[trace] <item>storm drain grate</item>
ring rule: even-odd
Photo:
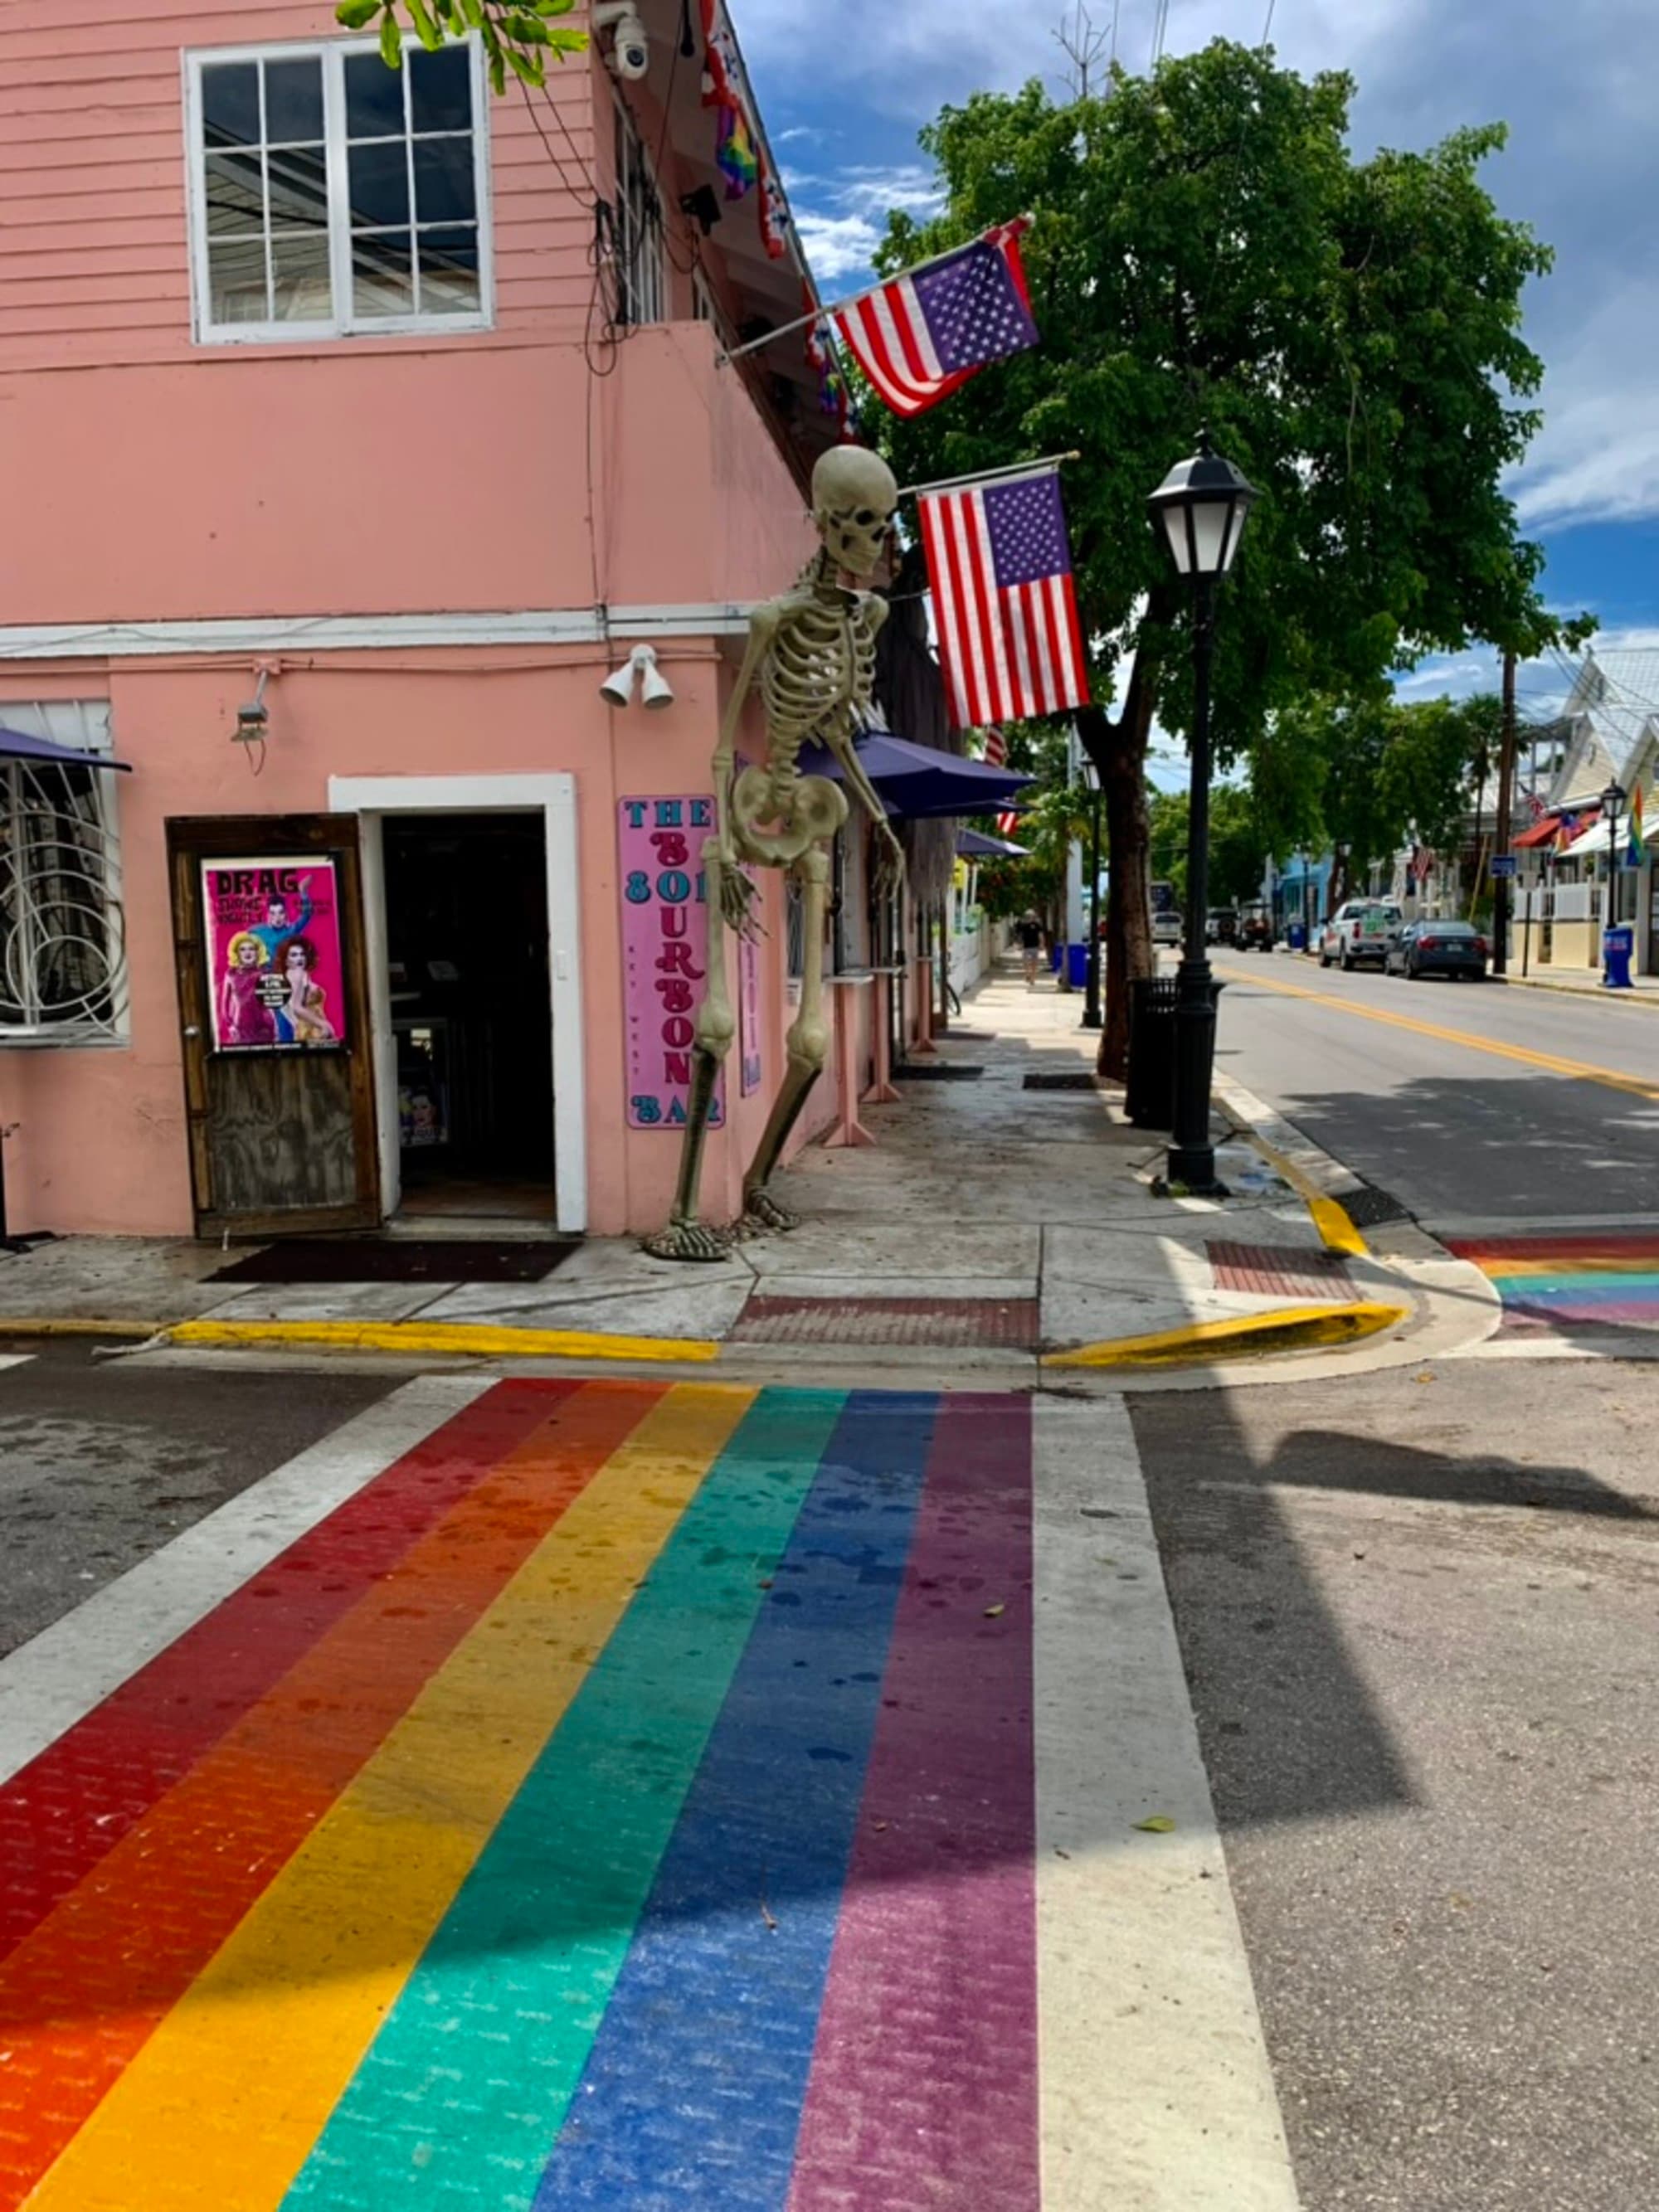
[[[1369,1183],[1361,1183],[1358,1188],[1333,1194],[1354,1225],[1361,1229],[1416,1218],[1410,1208],[1395,1196]]]
[[[1352,1285],[1340,1254],[1280,1246],[1258,1246],[1213,1240],[1206,1247],[1218,1289],[1264,1296],[1317,1300],[1347,1293]]]
[[[1103,1087],[1100,1079],[1091,1072],[1085,1070],[1063,1073],[1030,1073],[1024,1076],[1022,1088],[1027,1091],[1043,1091],[1086,1092],[1098,1091]]]
[[[896,1080],[964,1080],[979,1079],[984,1072],[982,1065],[938,1060],[904,1062],[891,1070]]]
[[[908,1345],[945,1346],[994,1346],[1032,1350],[1038,1340],[1038,1306],[1036,1299],[824,1298],[755,1295],[749,1299],[732,1335],[740,1341],[781,1344]]]

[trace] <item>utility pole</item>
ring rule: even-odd
[[[1510,853],[1512,803],[1516,741],[1516,657],[1512,647],[1504,653],[1502,687],[1502,725],[1498,787],[1495,852]],[[1492,973],[1500,978],[1507,974],[1510,885],[1508,875],[1494,876]]]

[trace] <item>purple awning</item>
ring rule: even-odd
[[[1034,780],[1032,776],[957,757],[879,732],[867,733],[857,741],[856,754],[872,785],[895,819],[981,815],[1005,810]],[[827,748],[809,745],[799,754],[800,772],[841,781],[842,768]]]
[[[1015,842],[969,829],[958,830],[956,841],[956,850],[960,858],[1028,857],[1031,849]]]
[[[112,758],[59,744],[52,740],[28,735],[0,726],[0,761],[12,760],[40,762],[52,764],[78,764],[102,769],[131,772],[129,764]]]

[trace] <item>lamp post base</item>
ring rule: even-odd
[[[1229,1188],[1216,1176],[1214,1147],[1207,1146],[1197,1148],[1171,1147],[1166,1157],[1165,1187],[1180,1186],[1187,1195],[1223,1200],[1231,1195]]]

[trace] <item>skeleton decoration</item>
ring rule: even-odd
[[[825,453],[814,470],[811,499],[820,547],[789,592],[755,610],[744,661],[723,721],[713,765],[717,832],[702,848],[711,921],[705,996],[695,1019],[692,1081],[676,1197],[668,1229],[645,1241],[645,1249],[664,1259],[718,1261],[736,1237],[799,1225],[768,1190],[786,1142],[826,1059],[828,1038],[823,991],[823,941],[833,839],[847,820],[849,790],[878,825],[877,884],[885,890],[902,879],[904,855],[854,747],[871,702],[877,635],[888,610],[884,599],[848,583],[875,574],[890,539],[898,495],[893,474],[876,454],[845,445]],[[733,1230],[704,1224],[698,1217],[702,1151],[717,1073],[729,1051],[737,1026],[726,975],[726,926],[749,935],[756,926],[748,905],[756,888],[742,871],[744,863],[793,873],[803,890],[805,954],[799,1013],[786,1038],[786,1075],[743,1184],[743,1214]],[[736,738],[747,700],[757,684],[766,724],[765,761],[734,777]],[[812,742],[823,744],[840,763],[845,786],[799,772],[799,752]]]

